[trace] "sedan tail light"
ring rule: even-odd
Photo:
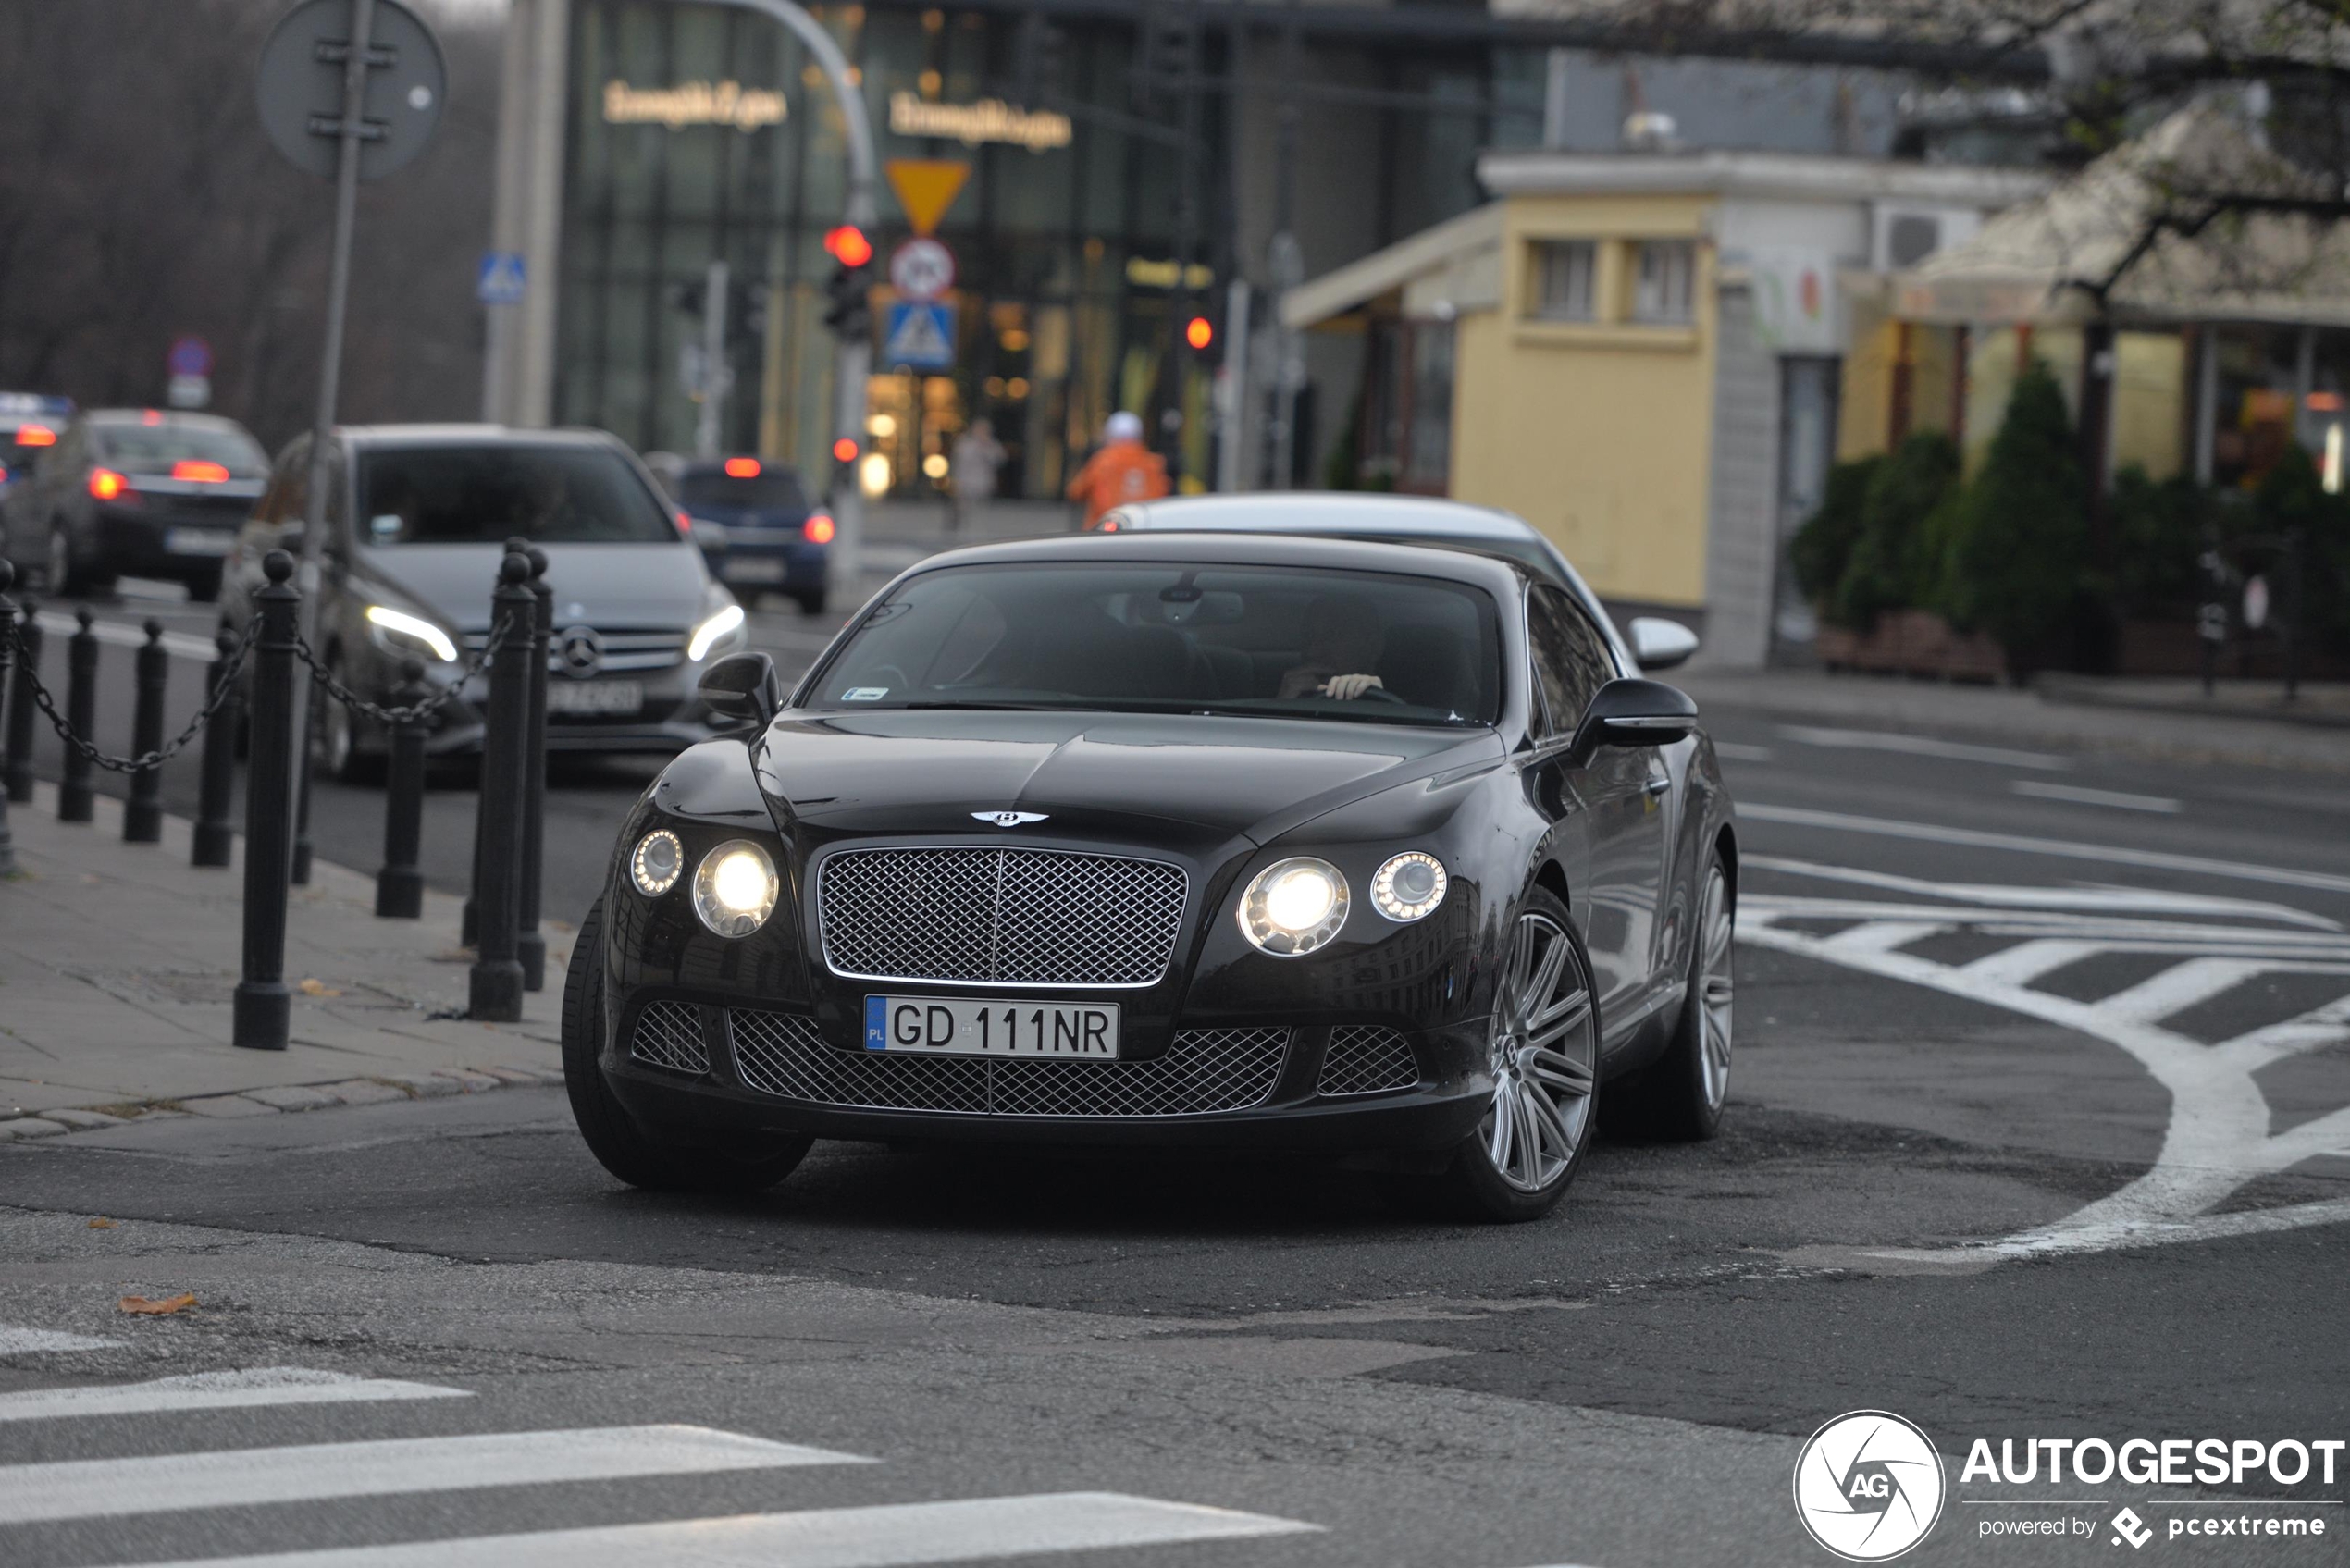
[[[816,512],[810,514],[804,522],[802,527],[803,537],[810,542],[821,545],[828,545],[834,539],[836,530],[834,519],[827,513]]]
[[[109,468],[98,467],[93,469],[88,477],[87,488],[92,497],[102,501],[111,501],[135,496],[125,475]]]
[[[229,477],[229,470],[218,463],[197,460],[184,460],[175,463],[170,476],[176,480],[208,483],[226,482]]]

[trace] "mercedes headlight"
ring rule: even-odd
[[[687,650],[689,661],[699,662],[718,644],[738,633],[745,623],[746,615],[739,604],[729,604],[700,622],[691,635]]]
[[[403,654],[424,652],[445,663],[454,663],[460,655],[453,640],[440,627],[421,617],[383,605],[370,604],[364,612],[376,642],[388,651]]]
[[[1450,882],[1442,864],[1435,858],[1424,852],[1413,851],[1396,855],[1383,863],[1375,873],[1371,887],[1372,903],[1382,916],[1398,922],[1415,921],[1431,913],[1442,903]]]
[[[666,829],[657,829],[641,839],[632,855],[630,863],[633,881],[640,892],[649,896],[657,896],[665,893],[676,883],[683,868],[683,846],[676,834]]]
[[[1337,867],[1316,858],[1300,857],[1280,860],[1257,874],[1247,886],[1237,912],[1242,931],[1254,946],[1274,956],[1301,956],[1320,948],[1333,939],[1345,921],[1351,901],[1347,882]]]
[[[774,907],[779,885],[773,860],[761,846],[745,839],[720,844],[702,858],[695,879],[693,899],[697,914],[709,929],[722,937],[737,938],[755,932],[766,920]]]

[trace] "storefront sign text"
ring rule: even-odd
[[[786,103],[781,92],[746,87],[735,81],[691,81],[666,88],[637,88],[616,79],[607,82],[603,96],[603,119],[610,124],[660,124],[673,130],[692,126],[728,126],[745,132],[783,122],[786,115]]]
[[[992,98],[970,104],[949,104],[925,101],[910,92],[893,93],[890,101],[889,130],[898,135],[953,139],[967,146],[988,142],[1020,145],[1035,152],[1070,145],[1074,136],[1070,117],[1056,111],[1023,109]]]

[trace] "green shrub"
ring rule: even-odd
[[[2306,450],[2295,443],[2255,488],[2248,525],[2258,533],[2298,541],[2304,622],[2316,646],[2350,650],[2350,498],[2326,492],[2315,463]],[[2286,573],[2281,560],[2270,568],[2272,586],[2282,587]]]
[[[1925,603],[1920,593],[1935,576],[1924,565],[1930,548],[1927,523],[1956,486],[1961,470],[1959,450],[1946,434],[1928,431],[1911,435],[1874,471],[1862,497],[1859,534],[1831,600],[1838,623],[1863,630],[1884,612]]]
[[[1798,529],[1789,545],[1789,561],[1803,596],[1833,621],[1837,617],[1834,597],[1843,578],[1863,525],[1863,504],[1870,484],[1886,459],[1874,455],[1834,466],[1828,475],[1820,509]]]
[[[1967,488],[1953,525],[1944,597],[1946,611],[1960,628],[1984,630],[2000,644],[2015,674],[2022,674],[2065,654],[2083,586],[2087,544],[2085,489],[2070,418],[2060,389],[2045,363],[2035,361],[2018,380],[1980,472]]]
[[[2200,599],[2203,581],[2198,566],[2208,529],[2216,525],[2218,509],[2212,494],[2184,475],[2157,483],[2139,465],[2133,463],[2118,472],[2107,505],[2114,551],[2113,585],[2118,611],[2131,617],[2156,617],[2188,612]]]

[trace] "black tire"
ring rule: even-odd
[[[577,1126],[591,1153],[611,1175],[632,1186],[657,1191],[747,1193],[766,1190],[785,1179],[805,1156],[813,1140],[804,1136],[776,1141],[761,1155],[745,1159],[704,1147],[688,1151],[667,1146],[648,1136],[620,1105],[605,1080],[600,1060],[603,1020],[602,907],[599,899],[579,925],[565,978],[562,1011],[562,1051],[566,1089]]]
[[[87,563],[78,559],[73,549],[70,527],[63,518],[54,519],[48,533],[47,551],[44,561],[43,591],[52,599],[80,596],[92,592],[93,585]]]
[[[1544,945],[1540,958],[1529,952],[1529,978],[1548,956],[1550,943],[1564,944],[1559,977],[1533,999],[1535,1010],[1565,1006],[1564,1032],[1555,1043],[1566,1050],[1533,1051],[1533,1042],[1544,1038],[1542,1031],[1528,1028],[1524,1041],[1504,1026],[1504,996],[1497,990],[1492,1025],[1497,1036],[1496,1108],[1458,1148],[1444,1179],[1453,1207],[1466,1217],[1489,1222],[1521,1223],[1541,1217],[1554,1208],[1585,1163],[1598,1132],[1598,1019],[1588,952],[1565,904],[1545,888],[1530,889],[1513,924],[1512,943],[1499,985],[1507,989],[1518,974],[1518,933],[1532,928]],[[1548,1169],[1550,1152],[1530,1123],[1527,1134],[1535,1140],[1527,1154],[1524,1169],[1509,1155],[1497,1163],[1492,1138],[1506,1084],[1498,1062],[1506,1037],[1512,1056],[1523,1064],[1529,1056],[1549,1056],[1574,1068],[1580,1088],[1561,1099],[1552,1087],[1564,1080],[1552,1071],[1529,1085],[1560,1117],[1557,1129],[1569,1145],[1555,1169]],[[1519,1105],[1523,1105],[1530,1068],[1520,1072]]]
[[[818,616],[824,613],[828,600],[828,593],[826,589],[820,588],[795,592],[793,596],[804,615]]]
[[[1697,888],[1687,995],[1672,1040],[1661,1057],[1611,1088],[1610,1125],[1638,1136],[1674,1142],[1700,1142],[1716,1135],[1725,1110],[1731,1061],[1735,895],[1725,861],[1717,849]]]
[[[199,603],[217,602],[222,587],[223,576],[222,568],[216,567],[192,575],[185,584],[190,601]]]

